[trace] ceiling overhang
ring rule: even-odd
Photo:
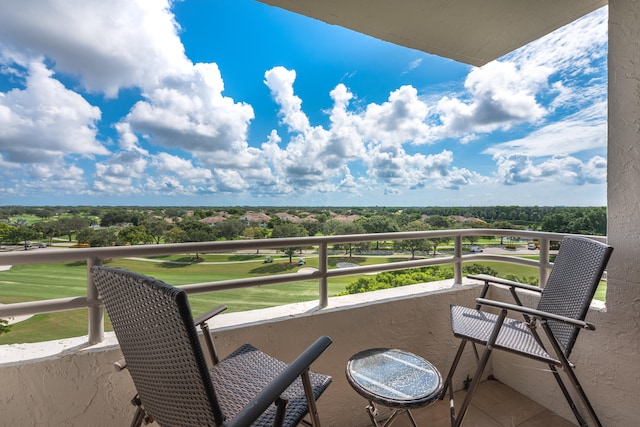
[[[258,0],[263,3],[275,6],[331,24],[337,25],[396,44],[477,66],[481,66],[539,38],[607,4],[607,0],[310,0]]]

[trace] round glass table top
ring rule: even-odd
[[[352,356],[347,363],[346,373],[348,381],[359,394],[372,401],[390,407],[415,407],[424,406],[434,401],[438,398],[443,386],[442,378],[437,368],[424,359],[412,353],[403,350],[384,348],[377,348],[362,351]]]

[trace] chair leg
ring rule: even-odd
[[[495,340],[495,338],[492,343],[487,345],[479,362],[475,373],[471,383],[468,389],[464,400],[457,414],[455,414],[455,410],[453,406],[453,398],[451,399],[452,415],[452,427],[459,427],[461,424],[475,392],[476,391],[485,368],[487,364],[492,351],[492,345]]]
[[[570,394],[559,373],[555,365],[550,364],[549,367],[555,378],[561,390],[575,417],[578,422],[579,426],[583,427],[587,426],[586,422],[582,416],[579,412]]]
[[[131,422],[130,427],[139,427],[141,426],[143,422],[145,417],[144,412],[140,407],[137,407],[133,418]]]
[[[131,400],[131,404],[135,406],[136,410],[129,427],[140,427],[143,423],[147,424],[150,422],[150,418],[146,413],[146,412],[142,407],[142,403],[140,399],[138,393]]]
[[[464,349],[467,342],[466,340],[462,340],[460,344],[449,371],[447,376],[444,382],[444,387],[442,391],[439,400],[443,400],[446,395],[447,389],[452,387],[452,378],[454,374],[461,357]]]
[[[598,427],[602,427],[602,425],[594,410],[575,373],[571,364],[555,339],[551,330],[547,322],[541,322],[542,326],[550,340],[552,346],[562,365],[562,367],[572,384],[574,388],[578,393],[581,400],[593,421],[595,422]],[[568,391],[555,367],[552,370],[556,379],[562,390],[580,426],[587,426],[586,422],[584,419],[579,413]]]
[[[313,427],[320,427],[320,421],[317,409],[316,401],[314,396],[308,369],[301,374],[301,378],[303,385],[308,404],[308,411]]]
[[[275,403],[276,407],[276,413],[274,418],[273,427],[282,427],[285,419],[286,409],[288,402],[287,400],[280,397],[280,398],[276,399]]]
[[[485,349],[478,363],[477,368],[464,400],[458,414],[454,415],[455,413],[453,398],[453,390],[451,389],[451,408],[452,418],[451,416],[452,427],[459,427],[463,420],[472,398],[479,384],[481,378],[490,356],[507,313],[507,309],[501,309],[497,318],[490,336],[485,345]]]
[[[573,370],[569,365],[567,360],[567,366],[565,366],[565,370],[569,378],[580,397],[591,417],[598,427],[603,427],[593,408],[589,400]],[[583,424],[586,426],[586,423]]]

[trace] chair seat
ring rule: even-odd
[[[495,347],[542,361],[546,363],[551,363],[561,367],[561,362],[549,355],[547,351],[537,342],[526,323],[507,317],[504,321],[496,340]],[[455,337],[470,340],[477,343],[484,344],[487,339],[487,331],[491,331],[496,322],[498,315],[466,307],[451,305],[451,324]]]
[[[212,380],[220,406],[227,419],[231,419],[258,393],[278,375],[287,368],[287,364],[264,353],[249,344],[244,344],[220,362],[210,371]],[[307,413],[308,407],[301,378],[293,382],[282,396],[288,400],[286,416],[284,422],[285,426],[297,426]],[[330,376],[310,372],[310,378],[314,396],[317,400],[329,385],[332,379]],[[272,426],[276,412],[276,408],[273,404],[252,426]]]

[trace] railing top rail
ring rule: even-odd
[[[434,230],[424,231],[379,233],[346,235],[259,239],[184,243],[174,244],[157,244],[92,248],[45,249],[39,250],[4,252],[0,254],[0,265],[6,265],[40,263],[78,260],[92,258],[100,259],[163,255],[168,255],[178,253],[192,253],[221,252],[254,249],[281,248],[295,246],[317,246],[321,244],[333,244],[388,240],[402,240],[428,238],[465,236],[509,236],[538,239],[560,240],[567,234],[521,230],[493,229],[472,229]],[[606,236],[584,236],[600,241],[606,242]]]

